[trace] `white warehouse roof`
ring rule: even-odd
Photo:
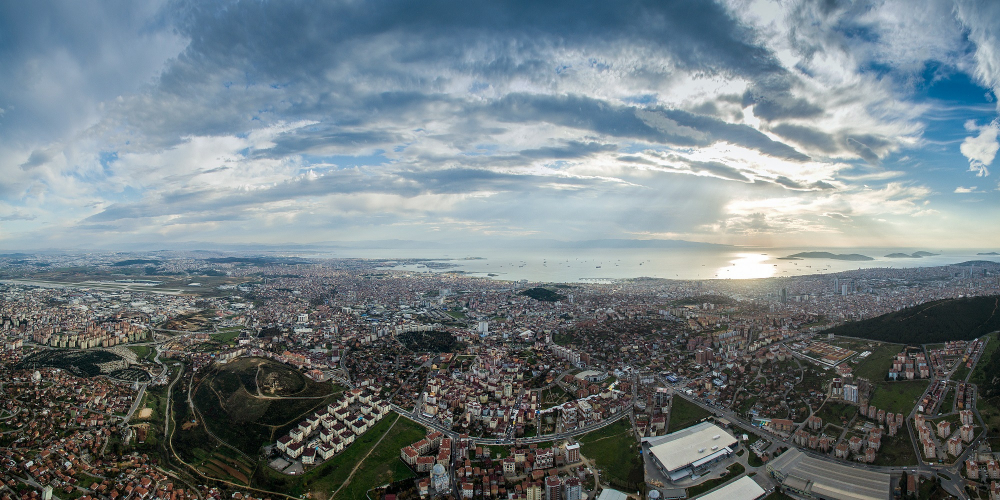
[[[716,489],[698,498],[700,500],[756,500],[765,494],[765,490],[760,486],[751,478],[747,476],[743,477],[724,486]]]
[[[645,439],[649,446],[650,453],[662,464],[667,471],[676,471],[720,452],[738,443],[737,439],[726,430],[710,422],[705,422],[661,437],[649,438]]]

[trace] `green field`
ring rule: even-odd
[[[582,455],[593,460],[602,472],[601,479],[608,482],[617,488],[624,488],[628,491],[635,491],[644,480],[644,469],[638,444],[633,433],[630,422],[626,417],[616,422],[603,428],[584,435],[579,438]]]
[[[901,466],[914,465],[918,464],[918,460],[910,438],[909,430],[906,425],[900,427],[896,436],[889,437],[887,432],[883,434],[881,447],[876,455],[874,465],[881,466]]]
[[[992,398],[977,398],[977,407],[987,427],[987,439],[990,444],[995,447],[1000,443],[1000,397]]]
[[[963,363],[959,358],[957,367],[951,376],[951,380],[956,381],[964,381],[969,374],[971,369],[967,367],[965,363]]]
[[[831,401],[827,401],[816,414],[822,419],[824,424],[831,423],[838,426],[844,426],[842,419],[846,419],[848,423],[858,413],[858,407],[850,404]]]
[[[239,336],[241,329],[239,328],[233,328],[229,329],[219,330],[219,332],[211,335],[211,339],[216,342],[224,344],[229,343],[233,341]]]
[[[956,389],[954,385],[949,385],[947,392],[940,406],[939,405],[938,413],[948,413],[952,411],[954,406],[956,393]]]
[[[902,349],[900,345],[887,344],[883,344],[872,350],[870,355],[864,360],[859,363],[852,369],[855,376],[867,379],[874,382],[885,380],[889,371],[892,367],[892,360]]]
[[[1000,342],[997,337],[997,331],[986,336],[988,339],[984,348],[984,351],[974,369],[969,381],[978,384],[983,384],[986,380],[986,374],[990,367],[990,362],[994,354],[1000,346]]]
[[[256,476],[258,480],[256,486],[271,491],[277,491],[296,497],[310,492],[315,499],[327,499],[347,480],[355,466],[364,461],[363,465],[359,467],[350,484],[342,489],[336,498],[365,498],[365,491],[391,476],[396,480],[414,476],[399,458],[399,450],[404,446],[418,440],[426,434],[425,429],[391,411],[386,417],[339,454],[301,476],[287,476],[267,467],[261,467],[263,473]]]
[[[364,498],[368,490],[381,485],[416,476],[400,458],[400,449],[423,438],[426,434],[426,430],[421,426],[405,418],[399,418],[386,434],[384,438],[360,464],[358,470],[349,483],[343,486],[334,499],[355,499]],[[321,483],[317,483],[314,488],[318,490]]]
[[[883,382],[876,384],[876,388],[873,396],[869,404],[881,409],[895,413],[902,413],[906,416],[910,412],[926,389],[929,383],[927,380],[915,380],[913,381],[891,382]]]
[[[674,432],[694,425],[704,418],[711,416],[709,412],[679,396],[672,397],[672,403],[667,430],[669,432]]]
[[[126,347],[135,353],[137,357],[140,361],[144,359],[149,358],[154,353],[154,349],[149,346],[143,345],[130,345]]]

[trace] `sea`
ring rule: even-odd
[[[521,280],[564,283],[605,282],[623,279],[646,277],[685,280],[730,279],[751,279],[833,273],[870,268],[899,268],[945,266],[975,260],[984,260],[1000,263],[1000,255],[978,255],[992,250],[938,250],[886,248],[850,248],[828,249],[804,248],[756,248],[713,247],[709,248],[670,248],[662,249],[638,248],[542,249],[468,249],[464,250],[418,249],[343,249],[324,256],[342,258],[396,259],[404,261],[387,268],[424,273],[460,272],[473,276],[515,281]],[[861,254],[875,259],[870,261],[854,261],[808,258],[797,260],[787,260],[779,258],[806,251],[827,251],[837,254]],[[916,258],[886,258],[891,253],[912,253],[919,250],[928,251],[939,255]]]

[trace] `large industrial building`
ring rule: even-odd
[[[664,436],[643,438],[643,450],[650,455],[658,468],[672,482],[694,475],[698,475],[709,469],[717,462],[729,457],[733,452],[738,440],[726,430],[710,422],[705,422]]]
[[[789,449],[766,465],[767,472],[781,484],[782,489],[799,497],[827,500],[887,500],[891,498],[891,478],[888,474],[873,472],[843,464],[812,457],[796,449]]]
[[[739,479],[731,482],[700,497],[698,500],[756,500],[764,496],[766,492],[752,477],[744,476]]]

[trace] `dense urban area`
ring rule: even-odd
[[[137,254],[8,254],[0,257],[0,499],[85,500],[470,498],[548,500],[676,498],[737,499],[1000,498],[1000,394],[1000,339],[1000,264],[978,260],[941,267],[873,269],[785,278],[686,281],[643,278],[562,284],[499,280],[466,275],[437,260],[324,259],[203,252],[157,252]]]

